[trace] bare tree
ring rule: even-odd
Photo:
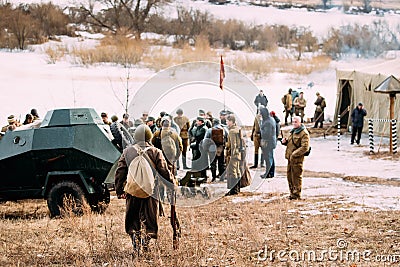
[[[162,5],[171,1],[172,0],[94,0],[92,3],[90,0],[88,4],[82,4],[80,8],[84,15],[88,17],[90,24],[106,29],[114,33],[116,33],[122,30],[134,33],[136,39],[140,39],[140,35],[145,31],[151,11],[157,7]],[[95,11],[95,3],[106,7],[99,11]]]
[[[20,49],[25,49],[27,39],[31,33],[33,26],[35,23],[31,18],[30,16],[26,14],[23,10],[17,9],[10,14],[9,18],[10,24],[10,28],[14,35],[17,41],[19,50]]]

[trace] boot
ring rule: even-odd
[[[186,157],[183,156],[182,159],[183,165],[183,169],[189,169],[186,164]]]
[[[258,154],[254,154],[254,165],[250,167],[250,169],[254,169],[258,167],[258,163],[259,155]]]
[[[263,154],[261,154],[261,166],[260,164],[261,168],[265,167],[265,163]]]
[[[212,177],[211,183],[212,182],[214,182],[215,181],[217,176],[216,173],[216,169],[212,168],[211,167]]]

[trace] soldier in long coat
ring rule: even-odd
[[[253,127],[252,126],[251,140],[253,141],[254,145],[254,162],[253,166],[250,167],[251,169],[258,168],[259,155],[259,151],[261,147],[261,133],[260,129],[261,121],[260,116],[261,115],[257,114],[254,120]],[[264,162],[263,155],[261,152],[261,166],[262,168],[264,166]]]
[[[316,107],[314,116],[314,120],[315,124],[313,128],[317,128],[318,124],[320,123],[320,124],[319,128],[323,128],[324,114],[324,110],[326,106],[326,102],[324,97],[321,96],[319,92],[316,93],[317,98],[314,104]]]
[[[180,135],[182,142],[182,147],[183,145],[182,152],[182,158],[183,168],[187,170],[186,154],[188,149],[189,143],[189,133],[190,123],[189,118],[183,115],[183,110],[179,108],[176,112],[177,116],[173,118],[174,121],[178,126],[180,130]]]
[[[240,128],[236,124],[236,120],[235,116],[231,114],[227,118],[227,124],[229,131],[228,138],[225,149],[226,149],[227,165],[226,173],[227,181],[227,185],[230,190],[226,195],[234,195],[240,193],[240,180],[242,176],[241,164],[240,164],[242,160],[246,160],[242,156],[242,146],[244,146],[241,140],[240,132]]]
[[[115,186],[117,197],[120,198],[126,199],[125,231],[131,238],[135,249],[137,248],[138,242],[144,242],[144,245],[148,244],[149,238],[158,238],[158,217],[159,205],[157,185],[162,182],[158,176],[156,176],[156,183],[154,192],[152,196],[145,198],[138,198],[124,192],[124,186],[127,179],[128,167],[132,160],[137,156],[137,152],[135,148],[129,145],[123,152],[119,160],[115,176]],[[134,136],[136,143],[140,145],[143,149],[150,147],[146,152],[151,161],[154,163],[157,173],[168,182],[169,187],[174,185],[172,184],[177,184],[173,176],[167,166],[167,162],[164,157],[162,151],[152,146],[150,142],[152,135],[150,128],[146,125],[139,125],[136,130]],[[145,231],[145,239],[140,241],[141,231]]]
[[[288,125],[287,119],[289,116],[290,114],[291,118],[291,122],[292,120],[292,109],[293,105],[292,90],[293,89],[289,88],[288,93],[282,98],[282,102],[284,106],[285,118],[285,125]]]

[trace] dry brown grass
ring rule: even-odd
[[[172,50],[169,50],[162,46],[158,47],[152,49],[151,52],[144,56],[143,61],[145,65],[157,71],[176,65],[189,62],[202,61],[216,61],[217,55],[215,51],[211,49],[210,45],[206,37],[201,35],[196,38],[196,42],[194,46],[184,43],[181,48],[176,48]]]
[[[307,75],[315,71],[323,71],[328,69],[331,59],[326,56],[316,56],[309,59],[303,59],[299,61],[292,58],[274,55],[270,57],[256,57],[247,55],[243,55],[235,58],[232,62],[235,67],[239,70],[245,73],[250,73],[256,76],[255,78],[272,73],[277,71],[280,72],[297,74],[302,75]]]
[[[321,250],[336,247],[336,241],[341,238],[347,241],[351,250],[371,250],[373,254],[398,254],[400,249],[400,220],[398,211],[373,211],[359,212],[342,210],[343,204],[327,199],[313,199],[297,201],[290,201],[277,194],[265,194],[262,201],[232,203],[232,197],[226,197],[206,206],[191,208],[177,208],[182,230],[182,236],[179,250],[172,250],[172,231],[168,219],[164,217],[160,219],[159,240],[151,243],[151,252],[144,254],[138,258],[133,258],[130,240],[124,231],[124,200],[112,199],[110,206],[104,215],[86,213],[81,217],[70,217],[62,219],[48,219],[45,201],[22,201],[17,203],[9,202],[3,204],[0,213],[0,266],[7,266],[295,266],[294,263],[279,262],[278,258],[274,257],[273,261],[257,261],[257,253],[267,245],[269,250]],[[301,212],[314,208],[321,210],[328,210],[320,215],[308,215]],[[384,266],[377,263],[357,262],[357,266]],[[340,266],[351,266],[352,262],[323,262]],[[167,215],[170,209],[164,206]],[[250,196],[244,193],[240,196]]]
[[[65,56],[68,53],[67,48],[61,45],[56,45],[54,46],[48,46],[44,51],[47,56],[46,62],[49,64],[54,64]]]
[[[99,63],[112,63],[119,64],[125,67],[136,64],[141,61],[142,57],[145,52],[147,48],[147,44],[143,41],[131,39],[125,36],[115,36],[111,37],[105,37],[97,47],[91,49],[83,48],[74,48],[71,52],[73,59],[74,63],[84,65],[91,65]]]

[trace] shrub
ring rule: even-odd
[[[81,48],[79,49],[75,48],[72,52],[74,58],[74,62],[77,64],[88,65],[98,63],[112,63],[119,64],[126,67],[136,64],[141,61],[143,55],[146,48],[145,42],[140,40],[131,39],[125,36],[120,35],[106,36],[97,47],[92,49],[87,49]]]

